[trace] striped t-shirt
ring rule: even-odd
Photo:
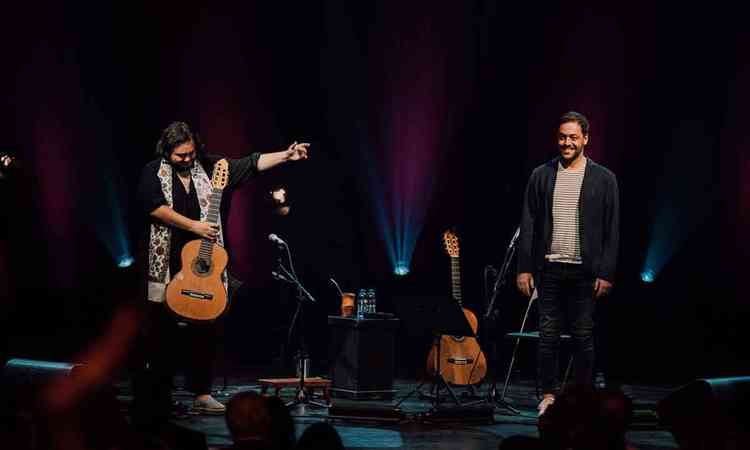
[[[565,168],[559,162],[554,190],[552,212],[553,228],[550,252],[545,258],[550,261],[577,264],[582,264],[580,248],[579,221],[579,202],[581,189],[584,177],[587,160],[585,157],[583,163],[575,169]]]

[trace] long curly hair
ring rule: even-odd
[[[175,121],[163,130],[161,136],[156,145],[155,153],[157,157],[161,157],[168,161],[173,150],[177,147],[188,142],[192,142],[195,148],[197,158],[202,159],[204,147],[198,134],[192,131],[186,122]]]

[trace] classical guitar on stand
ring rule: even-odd
[[[175,275],[167,286],[166,303],[170,310],[177,315],[192,321],[211,321],[219,317],[226,309],[228,304],[227,293],[222,277],[228,261],[228,255],[225,249],[209,239],[203,238],[188,242],[183,248],[181,254],[181,270]],[[219,224],[219,209],[223,192],[228,180],[228,162],[223,158],[215,164],[212,179],[212,185],[206,222],[214,224]]]
[[[486,359],[475,337],[465,336],[451,336],[441,335],[439,362],[440,372],[446,382],[456,385],[471,385],[479,383],[486,376],[487,366]],[[443,233],[443,242],[451,261],[452,283],[452,291],[453,297],[462,308],[464,314],[471,327],[472,331],[476,334],[478,327],[478,322],[474,313],[462,306],[459,251],[458,237],[452,231],[448,230]],[[436,370],[436,360],[437,344],[434,344],[428,356],[427,367],[428,371],[434,374]]]

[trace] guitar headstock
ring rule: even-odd
[[[218,189],[223,189],[227,185],[228,179],[229,174],[228,163],[226,159],[220,159],[215,165],[213,172],[212,180],[212,184],[213,188]]]
[[[459,241],[457,236],[454,231],[448,229],[443,234],[443,243],[447,253],[450,257],[457,258],[459,257]]]

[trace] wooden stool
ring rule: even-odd
[[[261,394],[265,395],[269,387],[273,387],[275,391],[274,395],[278,397],[281,390],[287,387],[296,387],[298,392],[300,378],[272,378],[270,379],[258,379],[258,382],[261,386]],[[319,377],[313,377],[311,378],[304,378],[304,385],[306,394],[312,397],[315,389],[323,389],[323,397],[328,404],[330,404],[330,390],[331,380],[324,379]]]

